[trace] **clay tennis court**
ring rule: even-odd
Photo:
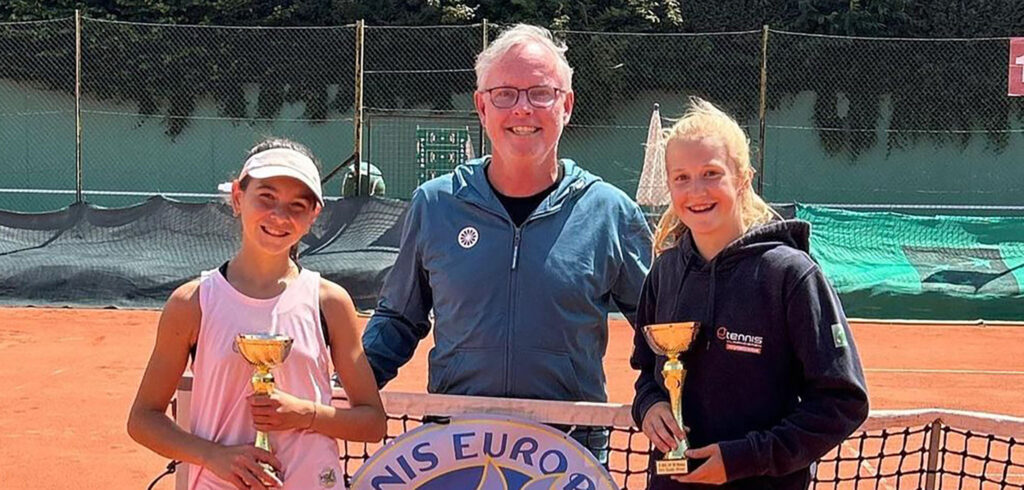
[[[0,308],[0,411],[0,489],[38,489],[99,488],[113,490],[143,489],[163,470],[167,461],[132,442],[124,430],[127,414],[154,340],[157,311],[14,308]],[[865,363],[873,410],[936,407],[1024,416],[1024,325],[906,325],[886,323],[854,324],[855,337]],[[630,403],[635,373],[627,366],[632,332],[625,322],[612,322],[609,352],[605,360],[612,402]],[[426,378],[425,355],[430,345],[421,345],[413,362],[406,366],[387,390],[423,392]],[[173,488],[173,478],[163,479],[156,488]]]

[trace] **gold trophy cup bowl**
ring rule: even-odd
[[[668,357],[662,371],[666,388],[669,394],[671,411],[680,428],[685,427],[682,418],[681,395],[686,372],[683,364],[678,356],[687,351],[695,339],[699,328],[699,322],[679,322],[677,323],[651,324],[643,327],[643,333],[648,344],[655,353]],[[664,458],[655,462],[657,475],[666,475],[685,474],[689,472],[689,466],[684,452],[690,447],[685,435],[679,440],[676,449],[665,454]]]
[[[289,355],[293,342],[293,338],[283,335],[257,333],[255,334],[239,334],[236,338],[236,346],[242,357],[254,367],[255,371],[251,380],[254,393],[261,395],[270,395],[274,389],[274,378],[270,370],[282,364]],[[271,453],[271,449],[268,434],[262,431],[257,431],[255,446]],[[269,474],[274,474],[273,468],[265,463],[260,463]]]

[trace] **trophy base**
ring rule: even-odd
[[[655,462],[656,464],[655,470],[657,475],[681,475],[689,473],[688,462],[686,459],[679,459],[675,460],[659,460]]]

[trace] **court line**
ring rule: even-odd
[[[945,329],[1002,329],[1006,328],[1019,329],[1024,328],[1024,323],[1017,321],[986,321],[982,320],[972,321],[963,321],[957,320],[951,321],[929,320],[881,320],[862,319],[858,320],[848,320],[849,324],[854,327],[875,328],[915,328],[932,330]]]
[[[893,490],[894,488],[891,481],[894,477],[897,481],[897,485],[899,485],[899,475],[883,477],[877,469],[870,463],[866,457],[850,444],[849,440],[844,440],[838,447],[839,452],[846,452],[848,456],[858,459],[858,464],[862,469],[866,470],[868,479],[875,479],[878,485],[882,486],[885,490]],[[1003,471],[993,470],[982,473],[982,478],[998,480],[1004,477]],[[1010,482],[1014,481],[1018,478],[1024,477],[1024,473],[1018,473],[1013,472],[1005,474],[1005,478]],[[923,481],[925,477],[926,473],[922,472],[918,477]],[[838,468],[835,478],[839,479]],[[944,476],[948,474],[938,473]]]
[[[888,481],[890,477],[882,477],[876,468],[868,462],[867,458],[864,458],[862,453],[851,446],[846,439],[839,446],[839,452],[846,450],[850,457],[857,458],[859,466],[867,471],[869,479],[876,479],[877,484],[879,484],[886,490],[893,490],[894,487]],[[837,467],[835,478],[839,480],[839,470]],[[858,474],[861,472],[858,468]]]
[[[1019,376],[1024,375],[1024,371],[1008,370],[979,370],[957,369],[928,369],[906,368],[865,368],[864,372],[897,373],[920,374],[961,374],[984,375],[996,375]]]

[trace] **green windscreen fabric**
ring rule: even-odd
[[[226,262],[238,250],[240,226],[225,202],[183,203],[155,195],[140,205],[122,208],[105,208],[82,202],[52,213],[19,213],[0,210],[0,305],[70,306],[148,308],[160,307],[175,288]],[[407,202],[376,197],[356,197],[338,200],[329,199],[309,233],[300,242],[298,255],[300,264],[345,287],[360,309],[373,308],[384,279],[397,257]]]
[[[885,212],[860,212],[797,204],[796,216],[812,224],[811,253],[840,295],[848,316],[859,317],[949,320],[1024,320],[1024,217],[926,216],[916,216]]]

